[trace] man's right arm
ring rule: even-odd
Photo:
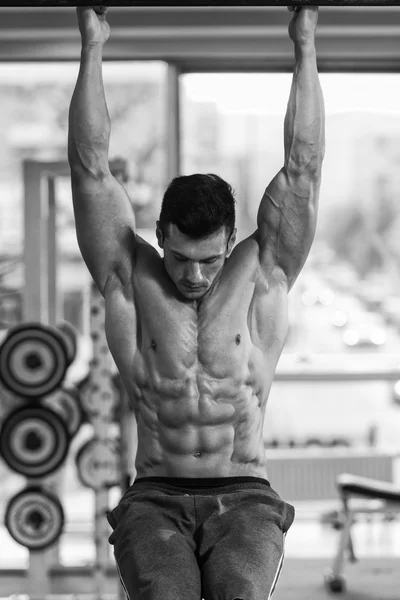
[[[97,14],[93,8],[83,7],[77,9],[79,26],[82,37],[81,63],[77,82],[71,101],[69,114],[68,157],[71,173],[72,193],[78,243],[84,260],[100,292],[105,295],[107,282],[117,278],[123,285],[126,290],[130,288],[136,241],[134,230],[135,226],[133,209],[125,189],[112,175],[109,168],[108,153],[111,126],[106,104],[102,75],[102,50],[109,33],[109,28],[104,13]]]

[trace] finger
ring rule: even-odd
[[[319,16],[319,6],[309,6],[305,7],[302,7],[302,10],[306,12],[305,13],[309,15],[309,17],[317,21]]]
[[[93,7],[95,12],[99,15],[104,15],[108,12],[109,8],[110,7],[104,6],[95,6],[97,7]]]

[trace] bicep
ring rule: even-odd
[[[110,174],[102,179],[87,177],[72,177],[72,193],[78,243],[84,260],[100,292],[104,295],[105,285],[111,273],[117,272],[122,281],[130,280],[134,258],[135,242],[135,227],[134,214],[128,196],[123,186]]]
[[[257,234],[260,251],[261,264],[264,269],[269,270],[273,267],[279,267],[286,276],[289,288],[292,286],[305,262],[310,250],[314,237],[316,225],[320,179],[319,173],[289,176],[284,167],[275,177],[266,189],[259,208],[257,219]]]

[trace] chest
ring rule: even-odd
[[[187,368],[198,362],[202,364],[223,363],[225,357],[240,359],[241,355],[245,352],[251,342],[248,326],[248,316],[254,292],[254,285],[242,286],[233,296],[220,289],[199,304],[179,302],[176,298],[167,296],[159,289],[150,294],[144,292],[138,296],[138,323],[140,330],[138,345],[143,355],[163,356],[163,361],[173,361],[177,359]]]

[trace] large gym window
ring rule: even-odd
[[[398,385],[379,376],[379,371],[396,371],[400,362],[400,248],[399,244],[400,212],[400,118],[400,76],[392,74],[325,74],[320,75],[326,110],[326,151],[322,174],[317,232],[310,256],[289,297],[290,333],[278,367],[267,410],[265,433],[270,442],[297,445],[317,443],[396,447],[400,415],[397,407]],[[265,188],[283,164],[283,124],[292,78],[291,74],[190,73],[181,76],[182,116],[182,172],[216,172],[232,184],[236,192],[239,241],[254,231],[258,206]]]
[[[27,159],[41,163],[57,163],[59,172],[67,172],[55,178],[55,191],[57,214],[58,286],[62,293],[60,316],[73,323],[81,332],[85,332],[83,291],[89,282],[89,276],[81,258],[76,240],[67,161],[67,143],[68,111],[79,68],[79,62],[58,63],[0,63],[1,130],[2,134],[0,177],[0,330],[18,323],[22,318],[21,291],[23,287],[24,199],[27,184],[23,177],[23,162]],[[107,103],[112,123],[109,157],[113,161],[120,162],[139,228],[153,228],[160,207],[162,192],[165,186],[164,115],[166,65],[161,62],[129,62],[104,62],[103,69]]]
[[[321,74],[320,79],[325,99],[326,115],[326,152],[322,174],[317,232],[309,259],[291,294],[291,332],[285,349],[285,353],[307,353],[352,354],[359,351],[386,354],[400,354],[400,281],[397,273],[400,256],[398,238],[400,211],[398,198],[400,186],[400,126],[398,100],[400,96],[400,77],[396,75]],[[292,76],[288,74],[189,74],[182,77],[183,115],[182,138],[183,172],[216,172],[232,184],[236,191],[239,240],[255,231],[258,206],[265,188],[283,164],[283,124]]]

